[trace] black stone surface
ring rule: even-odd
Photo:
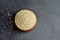
[[[0,40],[60,40],[60,0],[0,0]],[[38,21],[37,26],[34,28],[35,29],[29,32],[25,32],[27,33],[19,31],[17,28],[16,29],[13,21],[15,15],[18,10],[23,9],[23,8],[27,8],[33,10],[35,13],[38,19]]]

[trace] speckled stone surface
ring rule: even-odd
[[[60,0],[0,0],[0,40],[60,40]],[[14,16],[18,10],[22,9],[23,8],[27,8],[33,10],[35,12],[38,19],[38,21],[37,25],[34,30],[30,31],[31,32],[27,32],[25,33],[20,31],[16,29],[14,24],[12,23],[14,23],[13,20]]]

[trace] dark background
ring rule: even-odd
[[[0,0],[0,40],[60,40],[60,0]],[[37,25],[32,31],[28,32],[24,33],[26,32],[22,32],[17,29],[16,29],[14,24],[13,19],[15,15],[18,10],[22,9],[25,8],[30,9],[34,11],[38,19],[38,21]]]

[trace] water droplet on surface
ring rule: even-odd
[[[7,32],[4,33],[7,34]]]
[[[14,38],[12,37],[11,37],[11,40]]]
[[[4,32],[3,28],[2,31],[1,29],[2,33]]]
[[[5,9],[8,10],[8,9],[9,8]]]
[[[2,9],[1,12],[4,12]]]
[[[13,29],[13,26],[11,26],[10,29]]]
[[[10,13],[7,13],[9,17],[10,15],[11,17]]]

